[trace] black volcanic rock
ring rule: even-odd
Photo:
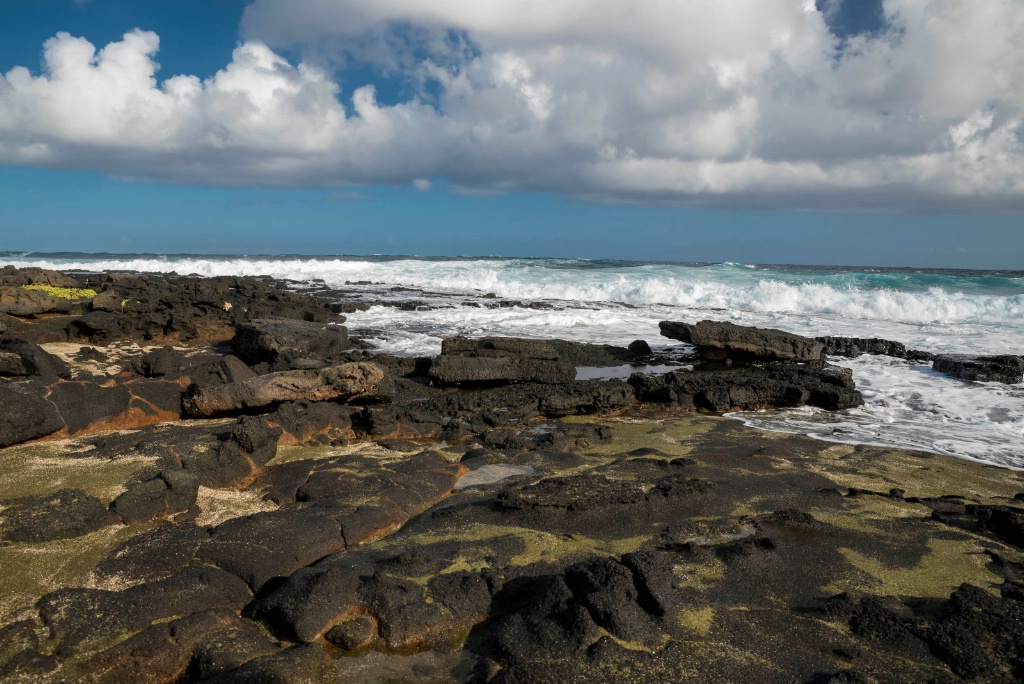
[[[824,345],[824,353],[828,355],[854,358],[863,354],[882,355],[892,356],[898,358],[905,358],[907,354],[907,349],[902,343],[878,338],[863,338],[828,336],[815,338]]]
[[[809,405],[831,410],[839,410],[863,405],[861,393],[856,390],[849,370],[835,367],[826,367],[820,370],[801,365],[778,363],[764,366],[741,367],[717,371],[675,371],[661,375],[633,374],[629,380],[639,400],[674,404],[691,410],[700,409],[719,412],[770,407],[790,407]]]
[[[443,340],[442,353],[434,359],[429,371],[430,377],[443,383],[455,384],[466,383],[488,383],[535,382],[549,384],[561,384],[573,382],[576,372],[574,363],[559,360],[559,352],[548,341],[516,338],[491,337],[479,338],[454,337]]]
[[[246,362],[252,364],[263,362],[274,364],[276,370],[291,369],[305,369],[322,367],[340,359],[345,351],[350,347],[346,327],[338,325],[327,325],[305,321],[279,318],[270,318],[246,321],[237,325],[231,348]],[[340,317],[339,322],[345,319]]]
[[[1000,382],[1008,384],[1013,384],[1024,382],[1024,357],[1009,355],[979,356],[963,354],[945,354],[934,357],[933,368],[948,375],[971,381],[986,382]]]
[[[23,376],[39,376],[69,378],[71,374],[68,366],[64,361],[44,350],[36,344],[27,340],[16,338],[0,339],[0,375]]]
[[[56,408],[52,403],[43,398],[36,388],[22,383],[0,382],[0,448],[48,435],[59,430],[64,426],[64,422]]]
[[[0,515],[0,538],[17,542],[41,542],[78,537],[95,531],[116,522],[117,518],[109,512],[103,502],[79,489],[62,489],[50,495],[26,497],[2,502],[4,507]]]
[[[155,519],[186,511],[195,503],[198,492],[199,481],[195,474],[179,468],[166,468],[150,479],[129,483],[127,490],[118,496],[111,504],[111,509],[120,516],[125,523],[146,522]]]
[[[821,361],[824,345],[816,340],[774,329],[740,326],[730,323],[705,320],[694,325],[682,322],[663,321],[658,324],[663,336],[685,342],[696,346],[702,358],[709,360],[722,360],[726,358],[743,361],[756,360]]]

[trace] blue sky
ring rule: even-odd
[[[236,253],[317,253],[538,256],[1024,269],[1024,153],[1021,149],[1021,101],[1005,94],[1005,84],[1024,73],[1020,51],[993,50],[985,63],[944,51],[949,31],[969,29],[953,10],[917,18],[909,8],[886,16],[879,3],[823,0],[809,13],[788,0],[736,1],[739,14],[656,16],[639,3],[636,17],[616,17],[604,0],[552,0],[550,13],[527,20],[498,1],[492,14],[475,12],[468,0],[443,0],[426,12],[410,0],[382,0],[371,8],[354,2],[48,0],[0,5],[0,241],[1,250]],[[994,10],[969,19],[1009,33],[1024,12],[1013,0],[992,0]],[[948,83],[919,66],[921,53],[956,65]],[[112,48],[95,56],[77,38]]]

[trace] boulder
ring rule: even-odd
[[[328,325],[284,318],[266,318],[238,324],[232,343],[232,348],[241,359],[252,364],[263,362],[284,364],[289,368],[310,368],[321,367],[338,360],[349,347],[347,328],[339,325]]]
[[[112,502],[111,509],[120,516],[125,523],[139,523],[165,517],[188,510],[196,501],[199,483],[197,478],[193,473],[177,468],[169,468],[148,479],[130,483],[127,489]]]
[[[34,343],[20,338],[9,338],[0,341],[0,375],[21,376],[42,376],[67,378],[71,375],[70,370],[66,363],[57,357],[50,354]]]
[[[75,279],[58,271],[34,267],[16,268],[11,264],[0,269],[0,286],[44,285],[53,287],[68,288],[78,287],[79,285]]]
[[[647,356],[652,354],[653,352],[649,344],[644,339],[636,339],[628,345],[628,350],[639,356]]]
[[[219,372],[225,383],[234,383],[247,381],[256,377],[257,373],[251,369],[248,365],[236,356],[228,355],[221,360],[219,367]]]
[[[694,325],[681,322],[663,321],[659,323],[662,336],[695,345],[702,358],[709,360],[722,360],[727,358],[740,361],[764,361],[775,360],[808,362],[821,360],[824,347],[822,343],[816,340],[774,329],[740,326],[727,322],[718,322],[705,320]]]
[[[527,358],[549,360],[558,360],[559,356],[558,352],[550,342],[543,340],[503,337],[493,337],[471,338],[459,336],[442,340],[442,355],[477,357],[504,358]]]
[[[0,448],[48,435],[64,427],[64,422],[56,408],[52,403],[43,398],[35,387],[21,383],[0,382]]]
[[[979,356],[963,354],[945,354],[934,357],[933,368],[948,375],[971,381],[986,382],[1000,382],[1008,384],[1013,384],[1024,382],[1024,357],[1009,355]]]
[[[442,344],[442,354],[435,358],[429,371],[430,377],[443,383],[457,384],[466,383],[489,383],[534,382],[549,384],[561,384],[574,382],[576,372],[574,364],[559,360],[559,353],[551,343],[541,340],[496,337],[474,338],[457,337],[444,340]]]
[[[243,416],[237,420],[228,438],[215,449],[191,452],[181,456],[182,466],[188,474],[195,477],[201,485],[214,488],[236,487],[248,484],[276,454],[278,441],[281,435],[281,428],[270,425],[265,418],[257,416]]]
[[[815,406],[829,410],[839,410],[863,405],[863,397],[855,388],[851,370],[835,367],[816,369],[794,364],[777,363],[761,367],[738,368],[721,371],[675,371],[661,375],[633,374],[629,380],[639,400],[674,404],[691,410],[700,409],[718,412],[775,407]]]
[[[384,379],[384,371],[374,363],[356,362],[312,370],[283,371],[256,377],[246,381],[216,386],[204,386],[192,385],[186,393],[183,403],[186,414],[193,417],[209,417],[217,414],[261,408],[286,401],[315,401],[338,400],[346,401],[360,396],[372,394]]]
[[[63,588],[42,597],[37,604],[42,622],[49,629],[55,643],[55,654],[64,657],[105,646],[127,634],[140,631],[155,623],[215,608],[226,608],[237,612],[253,598],[245,583],[237,577],[220,569],[206,566],[190,568],[119,591],[85,588]]]
[[[464,383],[499,382],[536,382],[548,384],[562,384],[574,381],[576,373],[575,366],[557,361],[520,358],[465,357],[440,355],[434,360],[429,375],[434,379],[444,383],[458,384]]]
[[[41,542],[78,537],[95,531],[116,522],[116,517],[111,514],[100,500],[78,489],[62,489],[50,495],[26,497],[2,502],[4,507],[0,515],[0,538],[15,542]]]
[[[593,344],[560,340],[550,340],[549,344],[558,352],[558,360],[576,366],[601,367],[611,367],[630,363],[643,353],[650,353],[649,347],[647,352],[637,352],[630,348],[604,344]]]
[[[81,305],[68,299],[57,297],[40,290],[29,290],[19,287],[0,287],[0,312],[19,317],[28,317],[48,313],[70,313],[76,309],[80,310]]]
[[[149,378],[180,374],[186,363],[183,355],[172,347],[169,346],[152,350],[133,360],[132,367],[134,371],[145,377]]]
[[[824,345],[824,353],[828,355],[854,358],[863,354],[882,355],[892,356],[898,358],[906,358],[908,349],[902,343],[878,338],[863,338],[828,336],[815,338]]]
[[[252,659],[240,667],[224,674],[203,681],[212,684],[239,684],[247,682],[271,682],[275,684],[326,684],[337,681],[326,650],[321,644],[301,644],[277,652]]]

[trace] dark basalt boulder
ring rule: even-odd
[[[651,355],[653,351],[648,343],[642,339],[637,339],[630,343],[628,346],[629,351],[633,352],[637,356],[646,356]]]
[[[575,379],[576,371],[575,366],[557,361],[516,358],[463,357],[442,355],[435,358],[430,370],[430,376],[437,381],[448,384],[510,382],[536,382],[550,384],[561,384],[571,382]]]
[[[798,361],[805,362],[821,360],[824,345],[816,340],[774,329],[740,326],[731,323],[705,320],[694,325],[682,322],[663,321],[659,323],[661,335],[694,345],[705,360],[723,360],[727,358],[739,361],[766,360]]]
[[[284,439],[288,443],[303,445],[339,445],[346,444],[350,438],[354,437],[353,422],[361,413],[361,408],[330,402],[319,402],[300,401],[283,403],[273,414],[267,417],[284,430]]]
[[[151,478],[130,482],[126,491],[119,495],[111,504],[111,508],[126,524],[138,523],[166,517],[188,510],[196,501],[200,479],[193,473],[179,468],[169,468],[161,471]]]
[[[43,398],[35,388],[22,383],[0,382],[0,448],[52,434],[64,427],[64,422],[56,408],[52,403]]]
[[[903,343],[877,338],[862,338],[831,336],[824,336],[815,338],[824,345],[824,353],[828,355],[854,358],[863,354],[884,355],[900,358],[906,358],[907,350]]]
[[[195,554],[199,548],[209,537],[208,529],[189,523],[173,523],[164,522],[145,532],[135,535],[113,549],[95,569],[96,577],[108,581],[132,583],[179,572],[194,562]]]
[[[491,427],[519,425],[536,416],[557,417],[621,410],[634,402],[633,387],[621,380],[590,380],[558,385],[528,383],[455,393],[390,405],[368,407],[364,415],[366,432],[373,436],[388,436],[396,433],[408,437],[438,437],[446,439],[458,439],[473,434],[479,434]]]
[[[198,556],[204,561],[218,566],[242,578],[256,593],[274,578],[285,578],[297,569],[345,548],[341,525],[320,509],[299,509],[293,507],[259,513],[227,521],[211,531],[209,541],[199,549]]]
[[[232,347],[236,354],[249,364],[264,362],[274,365],[276,370],[290,369],[304,369],[322,367],[340,359],[350,347],[346,327],[338,325],[327,325],[305,321],[277,318],[246,321],[237,325]],[[345,317],[339,317],[340,323]]]
[[[470,338],[459,336],[442,340],[442,355],[474,357],[501,358],[529,358],[541,360],[558,360],[559,356],[558,352],[549,341],[521,338],[495,337]]]
[[[587,608],[580,604],[562,575],[526,579],[518,584],[530,583],[529,588],[516,586],[510,582],[494,599],[499,603],[508,599],[508,594],[517,591],[533,598],[528,604],[511,613],[498,618],[487,628],[486,636],[488,649],[503,661],[527,664],[536,661],[547,661],[578,657],[584,653],[586,648],[597,640],[600,630]]]
[[[11,264],[0,268],[0,286],[45,285],[55,287],[77,287],[78,283],[75,279],[58,271],[34,267],[17,268]]]
[[[210,450],[193,451],[180,456],[182,468],[201,485],[216,488],[236,487],[249,483],[276,454],[278,441],[282,433],[280,428],[272,425],[262,416],[243,416],[237,420],[227,440]]]
[[[30,290],[20,287],[0,286],[0,313],[21,317],[32,317],[44,314],[68,314],[83,311],[84,306],[81,302],[52,295],[42,290]]]
[[[57,665],[55,660],[41,651],[39,638],[36,632],[36,624],[30,620],[22,620],[0,627],[0,677],[7,681],[24,681],[43,680],[42,675],[55,669]]]
[[[229,672],[256,658],[277,653],[281,648],[270,640],[255,623],[242,619],[225,608],[214,608],[162,623],[155,624],[114,646],[75,663],[73,671],[77,679],[114,684],[125,682],[146,682],[150,684],[171,684],[184,681],[203,681]]]
[[[651,353],[649,346],[645,353],[642,348],[634,349],[634,345],[640,340],[631,344],[629,348],[603,344],[592,344],[560,340],[550,340],[549,344],[555,349],[558,355],[558,360],[577,366],[600,367],[611,367],[630,363],[634,361],[640,356]]]
[[[275,684],[329,684],[336,681],[326,649],[321,644],[300,644],[272,654],[254,658],[235,670],[203,681],[209,684],[242,684],[256,682],[267,682]]]
[[[698,409],[719,412],[774,407],[816,406],[828,410],[840,410],[863,405],[863,396],[855,389],[850,369],[832,367],[817,369],[799,365],[782,363],[717,371],[677,371],[655,376],[635,372],[629,379],[639,400],[673,404],[692,410]]]
[[[938,371],[962,379],[981,382],[999,382],[1009,384],[1014,384],[1024,382],[1024,357],[1009,355],[979,356],[963,354],[942,354],[935,357],[933,361],[933,368]]]
[[[48,628],[55,644],[55,655],[66,657],[105,645],[127,633],[138,632],[155,623],[216,608],[223,608],[238,611],[253,599],[245,583],[234,575],[214,567],[192,567],[183,571],[119,591],[82,588],[60,589],[42,597],[37,604],[42,623]]]
[[[79,489],[67,488],[45,496],[34,496],[4,501],[0,517],[0,538],[14,542],[41,542],[78,537],[90,533],[117,522],[117,517],[111,513],[103,502]]]
[[[341,364],[313,370],[282,371],[259,376],[240,382],[216,386],[191,385],[182,402],[187,415],[194,417],[208,417],[219,414],[256,409],[287,401],[317,401],[336,400],[347,401],[360,396],[373,394],[385,378],[384,371],[375,364],[363,362]]]
[[[185,368],[186,362],[182,354],[172,347],[164,347],[153,350],[134,360],[132,364],[133,370],[143,376],[149,378],[180,374]]]
[[[576,372],[574,363],[559,360],[559,353],[551,343],[541,340],[496,337],[474,338],[456,337],[443,340],[442,353],[434,359],[429,372],[431,378],[447,384],[531,382],[550,384],[561,384],[574,382]]]
[[[41,376],[53,378],[69,378],[71,374],[70,369],[64,361],[44,350],[35,343],[19,338],[0,339],[0,375],[17,376]]]
[[[931,361],[935,355],[930,352],[919,350],[907,349],[903,343],[879,338],[862,338],[831,336],[824,336],[815,338],[825,346],[824,353],[828,355],[855,358],[863,354],[883,355],[915,361]]]

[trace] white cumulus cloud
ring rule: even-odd
[[[244,13],[242,42],[226,66],[209,78],[157,75],[158,35],[137,29],[98,51],[88,40],[62,33],[46,42],[40,72],[16,66],[0,76],[0,163],[91,169],[132,178],[201,183],[340,186],[379,183],[424,184],[423,179],[440,179],[470,193],[523,189],[560,193],[603,201],[662,202],[715,206],[1024,210],[1024,5],[1018,0],[884,0],[884,29],[839,40],[828,28],[838,3],[823,3],[824,15],[811,0],[719,0],[699,3],[676,0],[373,0],[254,0]],[[354,80],[367,72],[399,84],[402,97],[382,104],[372,83]],[[280,56],[286,48],[304,56],[297,65]]]

